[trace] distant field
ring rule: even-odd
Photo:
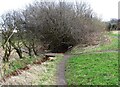
[[[68,62],[66,66],[66,77],[68,85],[72,84],[75,85],[82,85],[80,84],[85,85],[117,85],[118,83],[118,53],[116,52],[112,53],[112,52],[110,53],[105,53],[89,54],[83,54],[78,56],[72,57],[68,60]]]

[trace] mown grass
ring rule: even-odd
[[[88,54],[82,54],[78,56],[74,56],[69,59],[67,64],[66,67],[66,72],[65,77],[66,75],[67,84],[69,85],[73,84],[74,85],[117,85],[118,83],[118,53],[116,52],[112,53],[112,52],[108,53],[104,53]]]
[[[100,44],[96,46],[91,47],[81,48],[78,47],[72,50],[71,53],[75,54],[84,53],[85,51],[85,54],[82,54],[78,56],[74,56],[69,59],[66,66],[66,76],[67,82],[70,86],[70,84],[79,85],[117,85],[118,83],[118,54],[117,52],[95,53],[91,53],[94,52],[98,51],[113,50],[119,50],[118,45],[118,38],[119,34],[114,34],[110,32],[108,34],[109,38],[110,36],[111,41],[110,43],[104,44]],[[89,53],[86,53],[87,52]]]

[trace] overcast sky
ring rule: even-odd
[[[112,18],[118,18],[118,1],[120,0],[65,0],[63,1],[73,2],[77,1],[78,2],[82,1],[86,2],[90,4],[94,12],[96,12],[100,18],[101,17],[103,20],[107,21],[111,19]],[[25,7],[25,5],[26,5],[33,2],[35,0],[0,0],[0,15],[1,15],[6,12],[13,9],[15,10],[17,9],[21,9]],[[45,0],[48,1],[58,1],[56,0]],[[41,0],[36,0],[39,1]]]

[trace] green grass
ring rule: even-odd
[[[102,44],[98,47],[93,50],[94,51],[107,50],[118,50],[118,38],[111,38],[111,43],[103,44]]]
[[[74,54],[74,53],[78,54],[76,53],[87,52],[94,52],[99,51],[112,50],[119,50],[118,43],[119,42],[118,39],[118,34],[113,34],[110,32],[109,31],[108,36],[109,36],[111,41],[109,42],[111,43],[104,44],[102,43],[96,46],[92,46],[88,47],[84,48],[86,47],[82,48],[80,47],[76,47],[70,52]]]
[[[108,36],[111,38],[111,42],[106,44],[100,44],[100,46],[92,50],[95,51],[108,50],[118,50],[119,49],[118,44],[119,40],[118,42],[118,35],[120,34],[114,34],[110,32],[108,32]]]
[[[66,65],[66,72],[65,77],[66,75],[67,82],[70,86],[70,84],[79,85],[114,85],[118,84],[118,53],[116,52],[100,53],[91,53],[94,52],[98,51],[113,50],[118,50],[118,38],[119,34],[114,34],[110,32],[109,31],[107,35],[110,37],[111,41],[110,43],[104,44],[100,44],[96,46],[92,46],[84,48],[75,47],[71,52],[71,53],[76,54],[83,52],[81,53],[87,52],[92,54],[87,54],[87,53],[79,55],[80,56],[74,56],[69,59]]]
[[[112,53],[106,53],[90,54],[83,54],[79,56],[74,56],[69,59],[67,64],[66,67],[66,74],[65,74],[67,81],[68,85],[72,84],[75,85],[117,85],[118,83],[118,53],[113,52],[115,53],[110,52]]]

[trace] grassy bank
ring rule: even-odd
[[[116,34],[111,33],[113,32],[108,32],[107,34],[108,38],[109,36],[110,42],[103,44],[105,43],[102,43],[98,45],[86,47],[80,48],[82,47],[76,46],[76,47],[72,49],[71,53],[76,54],[83,52],[94,52],[99,51],[112,50],[119,50],[118,44],[119,40],[118,42],[119,37],[118,39],[119,34],[118,33]]]
[[[31,57],[27,57],[20,59],[18,59],[8,62],[2,64],[2,68],[1,72],[2,70],[1,76],[3,76],[11,73],[12,72],[13,72],[21,68],[23,68],[28,65],[30,64],[34,64],[32,63],[42,58],[42,56],[38,56],[40,57],[33,57],[29,58]]]
[[[62,54],[57,54],[59,55],[55,55],[57,56],[52,59],[54,60],[46,60],[48,61],[41,63],[43,64],[35,64],[28,67],[30,67],[29,69],[24,71],[20,74],[14,77],[14,76],[8,79],[7,79],[5,83],[2,84],[7,85],[11,85],[9,84],[14,85],[42,85],[40,86],[45,85],[55,85],[56,83],[56,76],[57,68],[56,68],[59,62],[59,60],[60,62],[63,56]]]

